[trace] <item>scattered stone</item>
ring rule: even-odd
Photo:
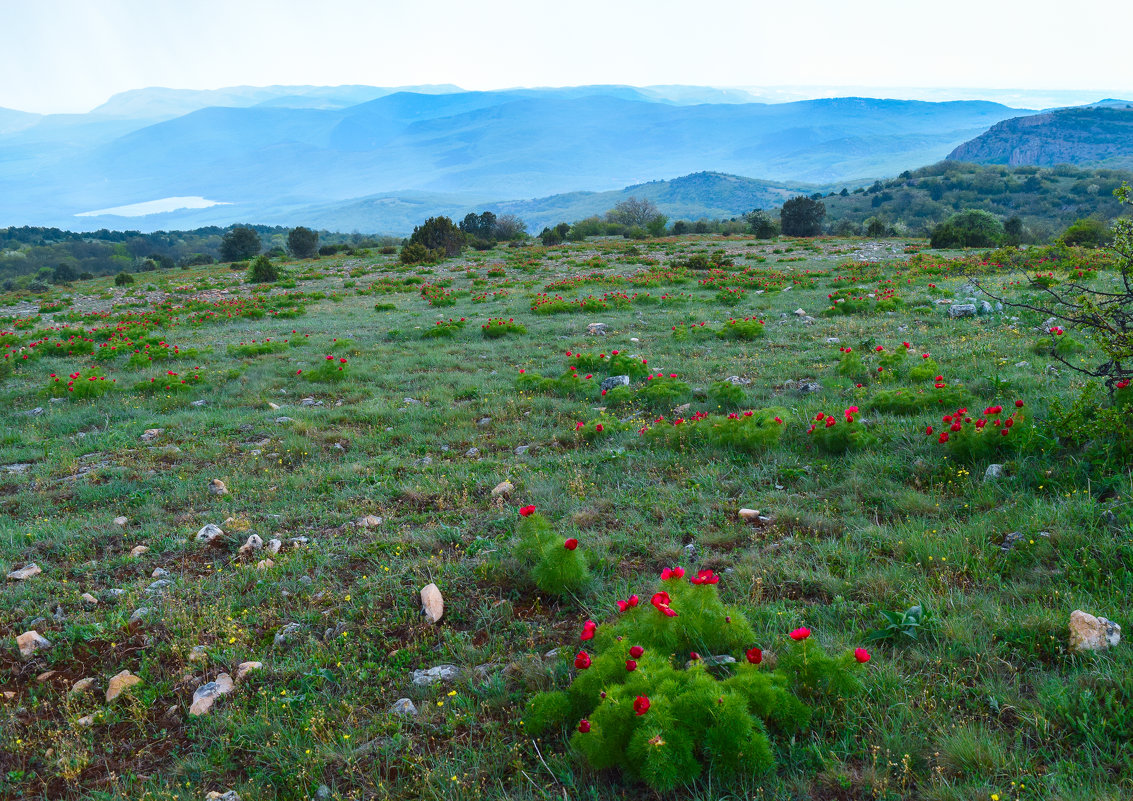
[[[690,411],[691,405],[690,403],[686,403],[678,406],[674,408],[674,413],[678,415],[682,415]]]
[[[263,666],[262,662],[254,661],[248,661],[238,664],[235,679],[237,682],[241,681],[250,673],[254,671],[261,670]]]
[[[734,375],[733,376],[729,376],[724,379],[725,382],[738,386],[746,386],[752,383],[752,379],[750,379]]]
[[[443,615],[444,611],[444,604],[443,597],[439,589],[435,583],[431,583],[420,589],[420,596],[422,607],[422,614],[430,624],[435,624],[439,622]]]
[[[288,424],[294,422],[294,419],[286,416],[282,416],[275,418],[274,422],[278,424]]]
[[[264,544],[262,538],[258,535],[253,533],[249,536],[244,544],[238,549],[238,555],[242,558],[248,558],[254,551],[258,551],[262,549]]]
[[[216,680],[208,682],[197,689],[194,693],[192,703],[189,710],[189,714],[195,716],[206,714],[218,698],[234,690],[234,682],[228,673],[221,673]]]
[[[282,547],[282,542],[279,538],[274,538],[269,540],[265,546],[265,550],[272,555],[277,555]]]
[[[475,447],[471,447],[464,455],[469,458],[475,458],[480,454],[479,449]]]
[[[228,494],[228,490],[225,484],[222,480],[215,478],[209,481],[208,488],[209,493],[218,496]]]
[[[491,417],[483,417],[477,421],[477,427],[484,427],[488,426],[491,422]]]
[[[44,683],[48,681],[53,677],[59,673],[55,670],[48,670],[36,676],[36,681],[39,683]]]
[[[825,340],[827,344],[839,344],[841,340],[837,337],[830,337]]]
[[[166,578],[171,575],[168,570],[159,567],[155,568],[151,574],[151,578],[157,579],[162,578]]]
[[[92,677],[85,677],[74,682],[69,691],[70,694],[81,694],[94,690],[96,686],[96,679]]]
[[[255,568],[258,570],[266,570],[272,568],[275,564],[273,560],[269,558],[266,558],[256,563]]]
[[[988,315],[993,314],[994,310],[993,306],[989,302],[985,300],[981,300],[980,303],[979,314],[984,315]]]
[[[308,397],[300,400],[299,405],[303,407],[308,407],[325,405],[323,401],[318,401],[312,397]]]
[[[822,385],[818,380],[812,379],[800,379],[795,386],[795,391],[801,394],[806,394],[820,392],[822,389]]]
[[[131,556],[136,557],[140,556],[148,552],[149,548],[144,545],[138,545],[133,548],[130,553]]]
[[[203,399],[201,399],[190,402],[190,406],[199,408],[204,407],[207,403],[207,401]]]
[[[426,456],[418,459],[415,462],[416,465],[421,466],[427,466],[431,465],[433,461],[431,457]]]
[[[738,513],[740,518],[746,521],[753,521],[759,518],[760,514],[760,511],[756,509],[746,508],[741,508]]]
[[[451,664],[443,664],[427,669],[413,670],[412,675],[412,681],[415,686],[430,686],[439,682],[446,683],[454,681],[462,674],[460,668]]]
[[[218,526],[210,523],[202,527],[197,533],[195,538],[197,542],[204,542],[210,545],[218,542],[223,537],[224,533],[222,529]]]
[[[297,638],[303,627],[299,623],[293,622],[285,625],[275,634],[273,642],[276,647],[282,647],[291,643]]]
[[[282,408],[278,404],[269,401],[267,404],[269,410],[276,411]]]
[[[111,702],[132,687],[142,682],[141,678],[132,674],[129,670],[123,670],[110,679],[106,693],[106,702]]]
[[[139,623],[151,614],[151,609],[146,607],[140,607],[134,611],[128,621],[129,624],[134,624]]]
[[[1024,368],[1029,366],[1029,362],[1025,361],[1019,361],[1021,362],[1017,362],[1014,366],[1018,368]]]
[[[1003,477],[1004,473],[1004,464],[988,464],[983,480],[986,481],[990,481],[997,480]]]
[[[160,579],[147,586],[146,591],[148,594],[155,595],[162,594],[168,590],[174,583],[171,579]]]
[[[595,322],[588,324],[585,334],[592,336],[603,336],[607,335],[608,327],[605,323]]]
[[[383,521],[382,518],[374,515],[367,515],[357,521],[357,525],[364,528],[373,528],[381,526]]]
[[[685,559],[691,562],[695,562],[697,558],[698,552],[697,545],[694,543],[690,543],[685,545],[683,550],[684,552]]]
[[[35,416],[42,415],[44,411],[42,407],[37,407],[27,410],[17,413],[23,416]]]
[[[496,485],[491,492],[491,496],[494,497],[506,496],[514,491],[514,485],[509,480],[505,480]]]
[[[234,790],[229,790],[223,793],[216,791],[210,791],[205,797],[205,801],[241,801],[239,794]]]
[[[76,720],[76,725],[82,728],[88,728],[93,726],[95,719],[93,713],[82,717]]]
[[[1000,547],[1003,552],[1008,552],[1025,539],[1025,537],[1020,531],[1014,531],[1006,534]]]
[[[126,593],[125,589],[117,588],[110,588],[102,592],[102,596],[112,602],[116,601]]]
[[[16,463],[12,464],[0,466],[0,471],[10,474],[23,474],[29,471],[32,466],[30,463]]]
[[[99,603],[98,599],[90,593],[83,593],[80,597],[83,603],[91,606],[95,606]]]
[[[529,445],[522,445],[515,448],[514,453],[517,456],[521,456],[525,455],[531,446]]]
[[[630,386],[630,377],[627,375],[617,375],[604,378],[600,385],[600,391],[606,392],[618,386]]]
[[[418,710],[410,698],[401,698],[396,701],[389,711],[393,714],[409,717],[417,716]]]
[[[971,317],[976,314],[976,307],[974,303],[968,303],[966,304],[952,304],[949,308],[949,317],[954,318]]]
[[[203,645],[195,645],[190,651],[187,658],[189,662],[194,662],[207,663],[208,659],[207,648]]]
[[[20,652],[22,656],[30,656],[38,651],[47,649],[53,646],[51,642],[34,630],[30,630],[21,634],[16,637],[16,641]]]
[[[125,527],[129,521],[127,517],[123,516],[119,516],[113,519],[113,523],[121,527]]]
[[[150,443],[155,440],[166,430],[162,428],[146,429],[140,438],[144,442]]]
[[[1100,651],[1117,645],[1120,641],[1121,626],[1103,617],[1096,617],[1080,610],[1076,610],[1071,613],[1069,623],[1069,645],[1071,651]]]
[[[30,563],[22,568],[11,572],[6,575],[9,580],[24,581],[32,578],[42,573],[42,571],[36,563]]]
[[[806,317],[807,313],[802,308],[798,308],[792,313],[797,317]]]

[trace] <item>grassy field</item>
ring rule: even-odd
[[[813,699],[810,728],[772,740],[776,766],[767,774],[723,780],[708,772],[671,797],[713,799],[1116,799],[1133,797],[1133,654],[1127,642],[1095,655],[1068,651],[1068,619],[1075,608],[1128,625],[1133,581],[1132,475],[1087,438],[1070,437],[1083,382],[1043,352],[1042,318],[1007,310],[952,320],[947,312],[970,272],[1013,294],[1023,291],[976,256],[917,252],[917,243],[688,238],[492,250],[422,268],[379,254],[285,264],[282,284],[253,286],[225,265],[140,274],[124,289],[103,278],[29,299],[1,298],[0,341],[10,352],[0,383],[0,565],[6,573],[37,563],[39,576],[6,580],[0,612],[0,798],[195,799],[231,789],[248,799],[493,798],[644,798],[656,793],[617,770],[595,771],[569,746],[569,728],[528,736],[523,708],[536,692],[565,687],[583,620],[612,621],[616,599],[650,591],[664,566],[717,572],[721,598],[744,611],[760,646],[781,654],[799,625],[833,653],[868,645],[860,692]],[[531,504],[589,558],[591,581],[562,597],[539,592],[528,565],[512,556],[519,507]],[[996,404],[1019,414],[1018,431],[971,457],[937,438],[959,405],[978,412]],[[705,435],[715,417],[769,408],[783,421],[775,442],[744,447]],[[611,403],[597,388],[614,350],[662,376],[655,387],[641,375]],[[197,688],[248,661],[261,662],[201,716],[188,714]],[[919,604],[928,612],[919,634],[865,642],[884,617]],[[419,589],[433,581],[444,595],[445,615],[435,626],[421,616]],[[419,687],[412,671],[450,663],[462,669],[457,679]],[[1097,266],[1099,283],[1114,277],[1106,260],[1080,252],[1056,271]],[[21,657],[14,639],[33,629],[52,646]],[[126,669],[142,681],[107,702],[110,679]],[[493,317],[522,326],[491,339],[481,329]],[[818,414],[836,416],[847,442],[832,441]],[[943,380],[914,376],[928,353]],[[750,339],[729,338],[729,319],[746,320]],[[209,523],[225,531],[211,546],[196,536]],[[399,698],[412,699],[417,715],[391,713]],[[239,550],[254,533],[265,547]]]

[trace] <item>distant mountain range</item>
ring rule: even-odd
[[[532,224],[604,211],[626,192],[653,193],[671,216],[719,216],[779,202],[785,193],[812,185],[853,187],[937,160],[1000,121],[1031,112],[982,101],[932,102],[847,98],[767,104],[742,91],[701,87],[650,87],[600,86],[467,92],[448,87],[237,87],[207,92],[149,89],[120,94],[89,114],[40,116],[0,110],[0,225],[38,224],[70,228],[185,228],[242,221],[402,234],[427,215],[493,207],[528,215]],[[128,217],[135,203],[161,208],[172,197],[196,206]]]
[[[948,155],[949,160],[987,164],[1051,166],[1062,164],[1104,166],[1116,168],[1133,168],[1133,103],[1119,100],[1107,100],[1090,106],[1055,110],[1043,113],[1009,119],[998,123],[979,136],[959,146]]]

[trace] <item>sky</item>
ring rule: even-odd
[[[611,83],[635,85],[680,84],[738,87],[821,87],[794,93],[828,97],[842,87],[884,87],[888,97],[923,97],[940,88],[973,87],[926,97],[1004,99],[1039,90],[1031,107],[1040,107],[1070,91],[1086,98],[1133,97],[1133,72],[1127,60],[1127,38],[1133,27],[1133,3],[1116,0],[1029,0],[952,0],[946,4],[921,0],[737,0],[627,0],[515,1],[408,0],[270,0],[0,0],[0,19],[7,35],[0,51],[0,107],[45,113],[89,111],[117,92],[151,86],[195,89],[278,84],[402,86],[443,82],[471,89]]]

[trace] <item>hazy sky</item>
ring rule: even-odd
[[[919,0],[737,0],[648,0],[502,1],[270,0],[0,0],[5,41],[0,50],[0,106],[38,112],[87,111],[118,91],[149,86],[204,89],[242,84],[393,85],[452,83],[471,89],[613,83],[640,85],[673,83],[726,86],[986,87],[996,89],[1082,90],[1099,95],[1133,96],[1133,70],[1126,55],[1133,24],[1133,4],[1124,0],[1012,0],[952,0],[944,4]]]

